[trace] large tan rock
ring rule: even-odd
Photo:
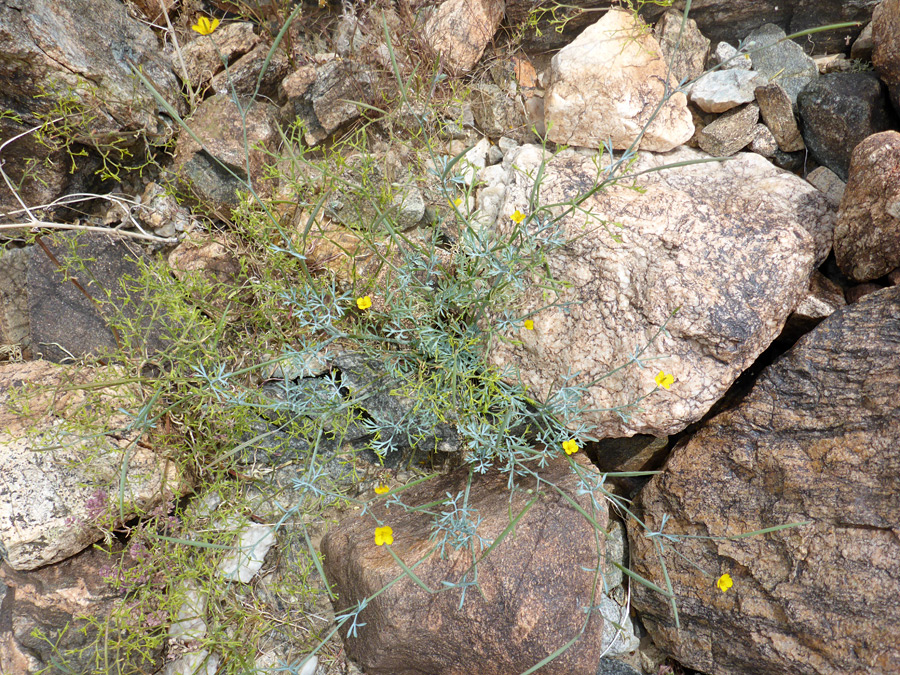
[[[900,387],[900,288],[888,288],[868,296],[857,304],[839,309],[766,370],[738,407],[716,417],[670,457],[664,470],[643,489],[636,505],[649,529],[659,529],[667,516],[665,534],[736,535],[786,523],[809,522],[805,526],[737,540],[684,539],[676,547],[686,559],[670,551],[664,556],[680,613],[681,629],[676,630],[669,605],[658,595],[633,584],[634,605],[656,643],[683,664],[709,674],[842,675],[849,673],[883,674],[900,672],[900,576],[900,500],[896,489],[900,479],[900,400],[896,393]],[[629,523],[633,570],[658,584],[665,584],[653,544],[633,521]],[[734,586],[724,593],[716,589],[716,579],[725,572],[732,577]]]
[[[441,56],[443,64],[451,71],[460,74],[468,73],[478,62],[497,29],[504,14],[505,0],[444,0],[434,11],[424,25],[424,36],[429,45]]]
[[[676,433],[702,417],[736,379],[777,336],[789,314],[806,293],[813,264],[829,252],[834,213],[826,198],[802,179],[777,169],[759,155],[744,153],[727,162],[709,162],[646,174],[636,180],[641,192],[624,185],[606,188],[585,200],[580,207],[593,215],[588,223],[580,212],[563,219],[561,237],[572,241],[564,248],[547,252],[547,264],[555,279],[566,285],[556,298],[535,285],[525,291],[514,308],[494,308],[493,317],[534,315],[534,330],[512,329],[491,345],[488,357],[493,366],[514,368],[533,394],[545,400],[568,376],[577,375],[572,382],[589,386],[583,403],[590,411],[585,417],[599,437],[629,436],[638,433],[662,436]],[[565,203],[594,184],[597,172],[594,160],[571,152],[559,155],[546,166],[540,193],[542,203]],[[525,145],[513,159],[496,229],[508,233],[514,211],[528,212],[533,179],[543,159],[540,147]],[[632,172],[709,157],[700,151],[682,148],[666,155],[640,152]],[[633,404],[653,391],[659,370],[675,375],[675,384]],[[641,356],[643,366],[627,365],[633,355]],[[541,310],[556,299],[560,305]]]
[[[834,249],[838,265],[845,274],[858,281],[867,281],[881,277],[900,265],[900,132],[886,131],[870,136],[856,146],[851,157],[849,178],[842,197],[835,232]]]
[[[346,519],[323,540],[324,568],[329,582],[337,593],[335,608],[340,614],[367,597],[371,599],[356,620],[358,629],[349,635],[349,621],[341,628],[347,653],[369,674],[500,675],[524,672],[576,636],[585,622],[585,607],[596,607],[581,638],[570,649],[540,670],[544,674],[595,675],[602,654],[614,655],[637,648],[626,609],[611,597],[622,579],[606,559],[620,560],[623,552],[588,522],[566,499],[576,501],[604,531],[613,528],[600,490],[600,476],[580,452],[572,464],[558,457],[537,473],[567,494],[565,498],[544,483],[539,500],[518,520],[514,530],[477,567],[478,588],[468,588],[463,605],[459,588],[430,595],[404,574],[388,551],[374,542],[376,518],[393,529],[392,551],[431,589],[443,588],[443,582],[474,581],[470,546],[456,549],[449,542],[441,555],[435,548],[433,517],[423,510],[411,511],[381,503],[369,508],[369,514]],[[469,489],[467,467],[448,475],[402,492],[403,504],[416,506],[468,492],[468,515],[487,548],[509,525],[535,495],[519,489],[510,496],[507,475],[492,470],[484,475],[475,473]],[[595,573],[599,566],[605,575],[594,594]],[[430,509],[454,514],[452,504]],[[534,488],[534,481],[521,478],[521,487]],[[483,549],[475,538],[471,543],[477,556]],[[456,511],[456,528],[465,527]],[[610,620],[627,629],[617,632]],[[590,492],[600,508],[591,507]],[[586,477],[584,482],[575,475],[573,468]]]
[[[164,500],[182,495],[190,487],[173,464],[154,452],[147,443],[139,442],[141,432],[127,430],[134,417],[121,411],[137,411],[139,404],[135,387],[124,385],[96,388],[87,385],[121,379],[122,374],[114,369],[75,369],[41,361],[8,364],[0,368],[0,524],[0,548],[7,563],[15,570],[28,570],[65,559],[104,537],[103,533],[121,521],[117,504],[121,494],[124,520],[152,509]]]
[[[609,141],[614,149],[626,149],[640,136],[640,149],[661,152],[670,150],[691,138],[694,129],[685,94],[672,92],[679,86],[675,76],[667,73],[667,64],[661,56],[660,46],[647,28],[628,11],[611,10],[552,58],[549,84],[545,97],[544,109],[549,138],[554,142],[594,148],[601,148]]]

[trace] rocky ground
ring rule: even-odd
[[[677,8],[461,0],[357,4],[200,0],[0,1],[0,673],[339,673],[447,675],[541,673],[894,673],[900,671],[900,458],[900,2],[699,1],[686,18]]]

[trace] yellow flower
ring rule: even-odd
[[[372,306],[372,301],[371,296],[367,295],[365,296],[357,298],[356,303],[359,310],[366,310]]]
[[[521,212],[517,208],[510,217],[516,224],[520,224],[527,216]]]
[[[381,484],[380,484],[374,488],[375,493],[379,495],[389,493],[390,489],[387,485]]]
[[[667,374],[662,371],[661,370],[655,379],[656,384],[668,390],[674,382],[674,376],[670,374]]]
[[[196,24],[192,26],[192,29],[201,35],[209,35],[213,33],[221,22],[217,19],[210,19],[201,15],[197,20]]]
[[[573,438],[562,443],[563,450],[569,455],[576,453],[580,449],[577,443]]]
[[[733,581],[729,574],[725,573],[717,579],[716,586],[720,591],[725,592],[733,586]]]
[[[383,527],[379,527],[375,529],[375,543],[379,546],[386,544],[390,545],[393,544],[393,537],[392,528],[388,525]]]
[[[524,327],[528,330],[534,330],[534,324],[533,320],[529,319],[524,320]]]

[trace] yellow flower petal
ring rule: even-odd
[[[577,443],[573,438],[562,443],[563,450],[569,455],[576,453],[580,449]]]
[[[372,306],[372,301],[371,296],[367,295],[356,299],[356,303],[359,310],[366,310]]]
[[[533,320],[529,319],[528,319],[524,321],[524,327],[528,330],[534,330],[534,324]]]
[[[527,216],[517,209],[516,209],[510,217],[516,224],[520,224]]]
[[[668,390],[674,382],[674,376],[671,374],[667,374],[662,371],[661,370],[657,376],[656,375],[655,381],[657,385],[664,388]]]
[[[380,546],[385,544],[389,545],[393,544],[392,528],[389,526],[375,528],[375,541],[376,545]]]
[[[201,15],[197,20],[196,24],[191,27],[196,32],[202,35],[209,35],[213,33],[221,22],[217,19],[210,19]]]
[[[730,589],[733,585],[733,581],[729,574],[725,573],[717,579],[716,586],[720,591],[725,592]]]
[[[390,489],[387,485],[381,484],[380,484],[374,488],[375,493],[379,495],[389,493]]]

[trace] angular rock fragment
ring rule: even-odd
[[[135,155],[144,152],[147,143],[162,145],[170,139],[173,129],[158,113],[159,106],[150,91],[136,78],[131,68],[137,68],[173,108],[182,113],[185,107],[169,55],[161,48],[155,32],[129,14],[124,4],[116,0],[30,0],[0,3],[0,105],[4,113],[0,121],[0,143],[21,136],[4,149],[5,171],[29,207],[45,204],[64,193],[68,186],[88,180],[100,160],[92,153],[84,159],[72,156],[60,146],[70,142],[102,150],[114,162],[123,150]],[[22,207],[4,181],[0,181],[0,215]],[[44,129],[49,141],[28,130],[48,124]],[[78,155],[78,145],[71,149]]]
[[[853,60],[857,60],[865,62],[872,62],[873,40],[873,27],[871,21],[863,29],[851,46],[850,57]]]
[[[745,103],[753,102],[755,89],[765,82],[764,78],[751,70],[729,69],[709,72],[700,78],[690,89],[690,101],[706,112],[715,113],[725,112]]]
[[[793,107],[789,95],[779,84],[773,82],[765,86],[759,87],[755,90],[755,97],[760,109],[763,120],[774,136],[779,148],[784,152],[795,152],[805,148],[803,139],[794,116]]]
[[[801,301],[790,315],[780,338],[795,341],[808,332],[839,308],[846,305],[843,290],[816,269],[811,276],[809,290],[805,298]]]
[[[214,40],[192,33],[194,39],[181,47],[181,54],[184,66],[180,60],[176,71],[178,75],[195,89],[206,86],[214,76],[225,69],[224,63],[232,64],[245,54],[251,51],[260,41],[260,37],[254,33],[254,24],[246,21],[225,24],[217,29]]]
[[[752,70],[752,59],[750,55],[739,51],[727,42],[722,41],[717,46],[710,58],[711,65],[718,66],[720,70],[737,69],[748,70]]]
[[[124,672],[156,672],[162,665],[162,648],[146,650],[132,649],[129,637],[107,627],[106,618],[125,599],[126,589],[111,582],[115,570],[122,564],[123,552],[119,550],[109,553],[97,548],[90,548],[61,562],[28,571],[17,571],[6,564],[0,564],[0,601],[4,620],[0,624],[0,672],[19,675],[47,672],[85,673],[96,672],[98,662],[113,663]],[[148,624],[158,625],[165,619],[157,613],[147,617]]]
[[[759,107],[755,104],[749,104],[741,108],[731,110],[703,128],[698,137],[698,144],[701,149],[714,156],[721,157],[727,157],[733,155],[751,143],[756,136],[756,128],[759,115]]]
[[[840,205],[846,185],[835,173],[826,167],[820,166],[813,170],[806,176],[806,180],[825,194],[831,204],[836,208]]]
[[[775,137],[766,125],[757,123],[753,129],[753,139],[748,147],[749,151],[754,152],[768,158],[773,158],[778,148]]]
[[[283,49],[277,49],[273,52],[270,44],[260,43],[249,52],[230,64],[226,72],[224,68],[212,78],[211,84],[213,91],[233,96],[262,97],[271,97],[275,95],[281,82],[290,73],[290,63]]]
[[[304,70],[299,76],[296,71],[293,76],[299,80],[290,87],[283,86],[282,90],[287,94],[297,94],[290,98],[283,111],[284,116],[298,119],[304,123],[304,141],[311,146],[319,144],[341,128],[359,117],[361,108],[357,103],[372,104],[376,82],[375,72],[356,62],[332,60],[317,67],[315,80],[308,84],[309,72]]]
[[[519,95],[512,95],[491,84],[476,84],[469,95],[474,121],[485,135],[494,138],[505,136],[520,143],[537,141],[527,118],[523,102]]]
[[[135,260],[147,260],[145,253],[125,238],[89,232],[66,232],[42,237],[43,246],[33,246],[28,249],[26,288],[32,352],[40,358],[59,363],[75,361],[87,355],[102,357],[116,353],[123,345],[122,330],[113,329],[117,320],[130,325],[132,346],[145,348],[150,355],[165,352],[170,342],[174,323],[169,314],[149,309],[151,291],[132,281],[140,277],[140,267]],[[71,279],[78,281],[80,289]]]
[[[229,93],[213,95],[200,104],[189,122],[193,135],[183,132],[179,137],[175,152],[175,167],[179,174],[188,180],[196,198],[209,208],[219,211],[223,218],[228,218],[232,209],[239,205],[239,192],[247,190],[248,179],[261,194],[266,194],[268,184],[261,180],[268,155],[257,146],[270,147],[279,138],[277,128],[277,108],[271,104],[246,98],[240,99],[240,109]],[[203,146],[195,140],[195,136],[203,142]]]

